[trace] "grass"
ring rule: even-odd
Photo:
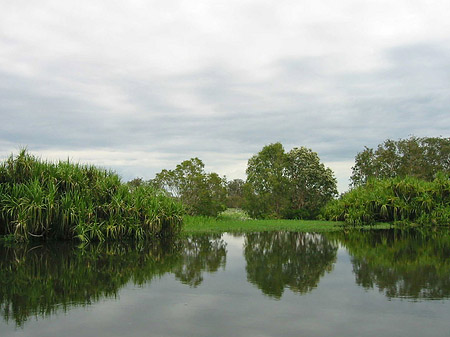
[[[342,231],[344,228],[344,222],[334,221],[312,220],[285,220],[281,219],[271,220],[260,220],[250,219],[244,212],[234,209],[230,209],[220,214],[217,218],[198,216],[186,216],[184,219],[183,234],[210,233],[236,232],[243,233],[270,231],[314,232],[315,233],[320,233]],[[390,228],[390,225],[386,223],[377,223],[376,225],[370,226],[362,226],[357,228],[362,229],[367,228],[376,229],[383,229]]]

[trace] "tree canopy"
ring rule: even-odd
[[[200,215],[215,216],[220,212],[226,209],[226,180],[215,173],[206,173],[204,170],[204,163],[198,158],[192,158],[177,165],[174,170],[167,170],[165,169],[158,173],[152,183],[159,188],[164,190],[172,196],[180,200],[187,209],[187,212],[192,215]]]
[[[383,143],[378,145],[376,150],[367,147],[356,155],[355,160],[355,165],[352,170],[351,182],[353,186],[358,186],[366,183],[370,177],[379,178],[391,178],[396,177],[413,176],[425,180],[430,181],[434,179],[439,171],[450,172],[450,138],[430,137],[419,138],[413,136],[407,139],[401,139],[396,141],[388,139]]]
[[[321,163],[317,153],[304,147],[298,148],[293,148],[290,152],[286,153],[281,143],[275,143],[266,146],[257,154],[248,160],[247,179],[244,187],[246,201],[244,209],[253,217],[268,218],[311,218],[316,216],[323,205],[337,195],[336,180],[331,169],[327,168]]]

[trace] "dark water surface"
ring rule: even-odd
[[[0,336],[231,336],[409,336],[450,336],[450,235],[439,233],[378,231],[358,233],[325,235],[279,232],[236,235],[194,236],[184,239],[142,245],[128,244],[101,244],[79,247],[68,244],[0,247]]]

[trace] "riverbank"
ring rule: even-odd
[[[197,217],[199,216],[189,216],[184,218],[184,225],[182,230],[182,234],[213,233],[236,232],[243,233],[255,232],[274,231],[311,232],[320,233],[342,231],[344,228],[344,222],[313,220],[282,220],[284,219],[272,220],[236,219]],[[380,223],[372,226],[357,227],[360,229],[386,229],[391,227],[386,223]]]

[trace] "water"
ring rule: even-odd
[[[423,234],[412,232],[388,232],[323,235],[279,232],[236,235],[195,236],[185,239],[149,245],[115,244],[91,245],[81,247],[65,244],[0,248],[0,336],[247,336],[450,336],[450,236],[437,233]]]

